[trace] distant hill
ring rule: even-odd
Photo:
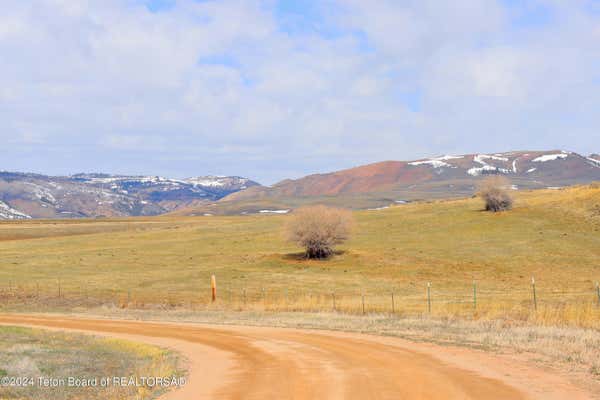
[[[8,172],[0,172],[0,219],[57,218],[134,216],[163,214],[181,207],[213,202],[232,193],[258,184],[246,178],[207,176],[179,180],[153,176],[133,176],[98,174],[78,174],[70,176],[56,177],[28,173]]]
[[[588,157],[562,150],[546,151],[519,151],[489,154],[448,155],[412,161],[386,161],[329,173],[311,175],[295,180],[284,180],[270,187],[257,186],[228,195],[214,204],[178,209],[177,214],[227,214],[284,211],[304,204],[321,203],[356,208],[376,208],[399,202],[468,196],[473,194],[479,181],[488,175],[499,174],[507,176],[513,184],[513,189],[534,189],[560,187],[600,180],[600,155],[592,155]]]

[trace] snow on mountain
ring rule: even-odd
[[[209,176],[185,179],[174,179],[157,176],[138,176],[114,175],[91,173],[60,177],[53,177],[35,174],[7,172],[0,172],[0,219],[28,218],[85,217],[146,215],[158,215],[198,201],[215,201],[227,195],[258,184],[246,178],[239,177]]]
[[[568,154],[563,152],[564,153],[552,154],[548,154],[540,156],[532,160],[532,162],[541,162],[554,161],[558,159],[564,159],[568,157]]]
[[[586,158],[591,164],[595,166],[600,167],[600,156],[597,157],[599,158],[594,158],[594,155],[591,156]]]
[[[448,167],[452,167],[451,165],[443,161],[433,159],[429,160],[427,160],[412,162],[408,164],[410,165],[415,165],[413,166],[423,165],[427,165],[427,164],[432,166],[435,168]]]
[[[0,202],[0,219],[29,219],[32,217],[28,215],[12,208],[5,203],[1,201]]]

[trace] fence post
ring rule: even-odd
[[[431,311],[431,291],[430,293],[431,284],[429,281],[427,284],[427,296],[428,312],[430,315]]]
[[[477,307],[477,288],[476,283],[477,282],[473,281],[473,305],[475,310]]]
[[[391,295],[392,305],[392,312],[394,315],[395,311],[395,305],[394,298],[394,294],[392,291]]]
[[[246,306],[246,288],[244,288],[243,291],[243,302],[245,308]]]
[[[532,276],[531,280],[532,286],[532,292],[533,298],[534,310],[537,311],[537,300],[536,291],[535,280],[533,276]]]
[[[600,283],[598,282],[596,282],[596,288],[598,303],[599,308],[600,306]]]
[[[362,313],[364,316],[365,312],[365,298],[364,293],[361,293],[362,305]]]
[[[214,302],[216,301],[217,292],[216,279],[215,274],[211,275],[211,281],[210,279],[211,285],[211,301]]]
[[[60,300],[61,296],[61,282],[59,277],[58,282],[58,297]]]
[[[336,311],[336,305],[335,292],[332,292],[332,297],[333,307],[333,311]]]
[[[261,289],[263,302],[263,306],[266,311],[266,295],[264,287],[262,288]]]

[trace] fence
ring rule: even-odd
[[[412,286],[383,291],[314,290],[296,290],[287,288],[253,287],[240,286],[240,281],[230,288],[225,284],[213,289],[211,280],[194,292],[174,290],[162,293],[151,292],[139,288],[113,289],[95,285],[91,282],[84,285],[75,286],[65,285],[66,281],[58,280],[52,284],[31,284],[9,281],[5,287],[0,289],[0,301],[8,305],[36,307],[89,307],[108,305],[125,308],[187,308],[199,310],[232,311],[333,312],[355,314],[386,313],[397,315],[421,315],[477,317],[530,319],[550,323],[565,323],[589,327],[600,328],[600,287],[597,283],[586,290],[570,290],[546,288],[532,280],[518,288],[505,289],[491,288],[474,282],[462,285],[461,289],[437,289],[434,282],[424,282],[420,290]]]

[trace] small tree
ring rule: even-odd
[[[335,246],[347,240],[350,234],[353,219],[350,211],[318,205],[316,206],[309,206],[297,209],[292,213],[291,218],[286,227],[286,231],[288,240],[304,248],[305,252],[307,258],[321,259],[326,258],[333,254]]]
[[[497,176],[490,176],[483,181],[479,187],[478,194],[484,201],[486,211],[498,212],[511,209],[513,204],[513,198],[509,192],[510,184],[509,180],[505,177],[496,175]]]

